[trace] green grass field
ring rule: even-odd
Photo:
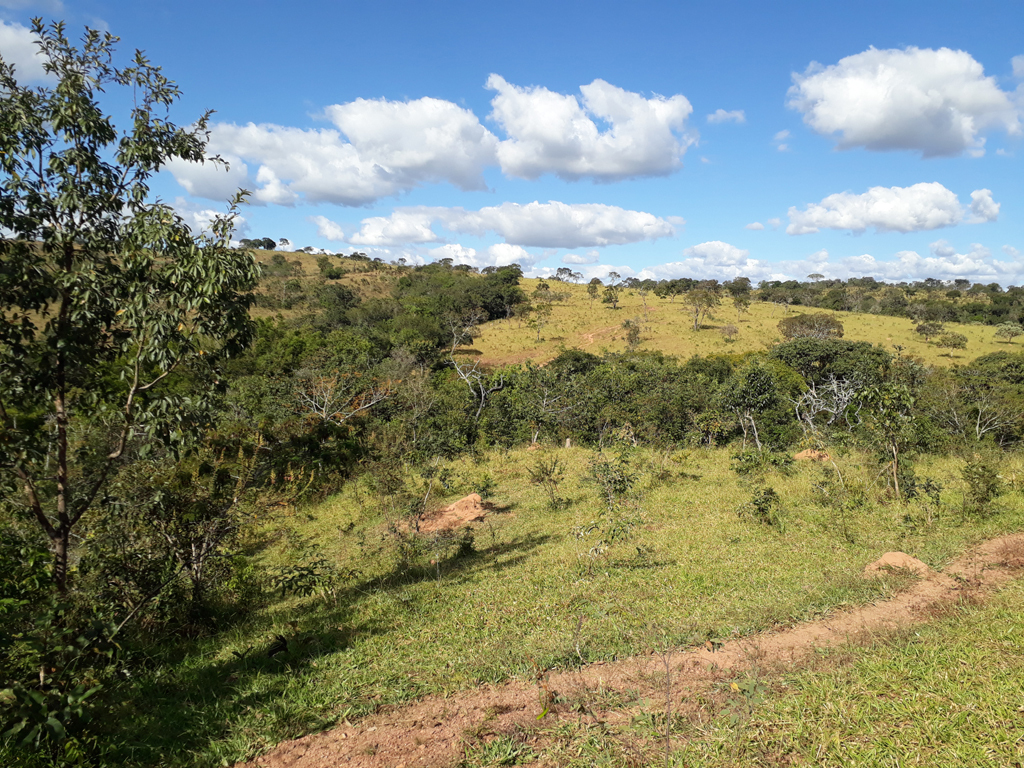
[[[682,451],[667,456],[640,448],[636,457],[642,470],[640,510],[634,537],[595,558],[588,552],[594,540],[574,538],[572,529],[598,517],[600,509],[595,486],[585,481],[591,451],[552,448],[568,467],[560,494],[573,500],[568,509],[551,510],[541,489],[527,481],[538,454],[521,449],[453,463],[451,499],[490,484],[498,511],[475,529],[474,551],[458,558],[422,552],[417,566],[402,572],[376,496],[360,481],[317,507],[280,514],[261,531],[268,565],[295,564],[302,550],[355,572],[334,597],[289,597],[274,602],[251,621],[213,639],[195,642],[182,657],[161,660],[141,684],[142,698],[126,703],[139,727],[138,757],[157,763],[213,765],[257,754],[272,744],[426,694],[450,692],[482,683],[531,674],[535,667],[565,666],[645,652],[655,641],[684,645],[715,637],[739,636],[825,614],[839,607],[885,597],[897,583],[865,581],[858,576],[864,565],[890,549],[906,551],[938,567],[976,540],[1022,527],[1024,507],[1013,482],[997,502],[998,513],[984,519],[962,519],[957,460],[921,461],[918,472],[944,483],[943,510],[930,526],[920,502],[894,503],[873,480],[878,469],[868,457],[853,453],[837,460],[850,480],[867,486],[869,502],[845,523],[836,512],[818,505],[807,492],[822,468],[798,463],[790,474],[770,474],[764,479],[783,497],[784,531],[738,517],[735,509],[752,495],[751,481],[731,471],[728,449]],[[1011,481],[1022,474],[1024,463],[1013,456],[1000,469]],[[267,650],[277,634],[289,640],[288,650],[268,659]]]
[[[589,298],[585,286],[552,283],[556,291],[571,294],[565,301],[556,303],[548,323],[541,331],[542,342],[538,343],[536,330],[515,319],[489,322],[481,327],[482,334],[473,345],[482,353],[482,361],[494,364],[550,360],[563,349],[580,348],[596,354],[627,349],[622,321],[639,319],[646,324],[640,349],[653,349],[685,359],[693,355],[740,353],[762,350],[779,340],[778,322],[789,314],[822,311],[813,308],[791,307],[786,309],[774,304],[753,302],[747,314],[739,315],[726,298],[699,331],[694,332],[692,319],[679,297],[672,301],[649,294],[645,301],[634,291],[624,291],[618,310]],[[1020,351],[1021,343],[1007,343],[995,339],[993,326],[947,324],[946,329],[968,337],[967,349],[950,352],[922,339],[914,330],[916,324],[909,319],[870,314],[834,312],[844,326],[846,339],[871,342],[891,350],[894,344],[903,346],[906,354],[918,357],[930,365],[946,366],[965,363],[979,356],[1002,350]],[[734,340],[727,341],[720,331],[725,325],[735,325],[739,330]],[[523,280],[524,291],[532,292],[537,281]]]

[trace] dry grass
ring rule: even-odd
[[[621,327],[623,320],[640,318],[644,323],[642,349],[658,350],[684,359],[694,355],[750,352],[764,349],[780,339],[777,323],[787,315],[787,311],[777,305],[757,302],[751,304],[749,312],[740,317],[727,298],[699,332],[692,331],[692,320],[680,298],[672,301],[649,294],[645,303],[635,291],[625,291],[617,311],[598,299],[591,302],[584,286],[556,285],[557,291],[570,293],[569,299],[555,305],[550,321],[541,333],[542,342],[536,343],[536,331],[515,319],[490,322],[481,327],[482,335],[474,342],[484,361],[490,365],[529,361],[544,362],[553,358],[564,348],[579,348],[599,355],[604,350],[619,352],[626,349],[625,332]],[[904,346],[904,353],[918,357],[927,364],[939,366],[962,364],[976,357],[998,351],[1018,351],[1024,347],[995,340],[993,326],[947,324],[947,329],[968,337],[967,349],[952,353],[926,342],[914,331],[915,323],[907,318],[845,312],[834,312],[844,325],[846,339],[871,342],[892,350],[893,345]],[[720,329],[729,324],[739,329],[734,341],[726,341]],[[524,291],[531,292],[537,281],[523,280]],[[796,307],[788,310],[788,314],[804,311],[816,312],[821,310]]]

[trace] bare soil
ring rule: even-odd
[[[385,709],[354,724],[347,723],[327,731],[280,744],[269,753],[235,768],[266,767],[324,768],[338,766],[403,768],[456,765],[463,757],[466,744],[504,733],[534,731],[536,740],[544,738],[539,729],[562,717],[608,723],[635,716],[636,708],[614,703],[650,700],[663,709],[668,690],[674,712],[688,712],[697,694],[707,694],[721,681],[753,667],[779,669],[802,663],[817,649],[881,635],[926,621],[946,606],[965,600],[979,600],[1002,584],[1024,572],[1024,533],[989,540],[952,562],[940,573],[902,553],[887,553],[872,571],[885,573],[886,568],[907,568],[922,577],[895,597],[783,629],[720,643],[710,641],[704,646],[586,666],[578,671],[542,673],[533,681],[514,680],[501,685],[480,687],[445,697],[428,697],[406,706]],[[671,671],[671,686],[665,684],[666,664]]]

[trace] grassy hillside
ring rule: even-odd
[[[474,346],[482,355],[482,360],[491,364],[522,362],[528,359],[541,362],[554,358],[562,348],[580,348],[598,354],[603,350],[618,351],[626,349],[623,321],[639,319],[644,325],[642,349],[654,349],[683,358],[718,353],[739,353],[763,349],[780,339],[777,323],[788,314],[823,311],[812,308],[791,307],[788,311],[777,305],[753,301],[747,314],[739,315],[727,298],[698,332],[693,331],[693,321],[679,297],[672,301],[648,294],[646,302],[634,291],[624,291],[618,310],[588,297],[586,286],[551,283],[558,291],[571,294],[565,301],[555,303],[549,322],[541,330],[539,344],[536,330],[515,318],[485,324]],[[1009,344],[995,339],[993,326],[946,324],[946,329],[968,337],[967,348],[952,353],[924,340],[914,329],[916,324],[910,319],[883,315],[835,312],[845,327],[845,339],[879,344],[891,350],[893,345],[903,345],[906,354],[917,356],[928,364],[943,366],[966,362],[979,356],[1002,350],[1016,351],[1022,348],[1020,342]],[[726,325],[735,325],[739,331],[733,341],[727,341],[720,331]],[[532,292],[538,280],[523,280],[524,291]]]
[[[839,606],[877,599],[900,587],[901,581],[866,582],[858,576],[864,565],[892,548],[907,551],[937,568],[974,540],[1024,526],[1024,505],[1012,481],[990,518],[965,518],[960,512],[959,462],[952,458],[921,461],[917,470],[946,486],[936,520],[925,499],[895,505],[875,482],[877,466],[870,456],[853,452],[838,460],[848,481],[866,488],[867,502],[846,521],[841,512],[817,502],[812,486],[822,478],[821,466],[805,464],[762,478],[781,495],[784,523],[780,529],[738,517],[737,510],[760,485],[730,469],[730,449],[703,449],[665,454],[638,448],[630,459],[639,475],[638,495],[623,515],[631,520],[631,535],[595,555],[596,535],[587,528],[609,518],[590,476],[591,450],[550,448],[540,453],[524,450],[493,453],[436,467],[448,485],[448,500],[475,490],[489,490],[496,511],[474,529],[473,547],[459,552],[450,538],[423,539],[410,550],[372,477],[366,477],[317,507],[281,514],[263,526],[264,564],[289,574],[325,561],[337,576],[336,592],[277,598],[251,621],[214,638],[197,642],[172,664],[158,666],[141,685],[142,699],[127,703],[148,742],[139,749],[151,762],[211,765],[256,753],[272,744],[429,693],[442,693],[513,676],[529,676],[536,667],[566,666],[644,652],[656,637],[680,644],[740,635],[825,614]],[[529,475],[541,458],[557,457],[566,469],[559,495],[570,500],[564,509],[552,509]],[[1024,473],[1020,457],[1009,457],[1000,469],[1010,482]],[[266,657],[276,635],[289,640],[286,652]]]

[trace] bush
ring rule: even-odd
[[[787,341],[797,338],[832,339],[842,338],[844,334],[844,327],[838,319],[827,313],[816,313],[814,314],[800,314],[780,321],[778,327],[780,332]]]
[[[737,513],[740,518],[750,518],[761,524],[783,529],[784,525],[781,499],[776,491],[770,486],[762,486],[755,489],[750,500],[739,506]]]

